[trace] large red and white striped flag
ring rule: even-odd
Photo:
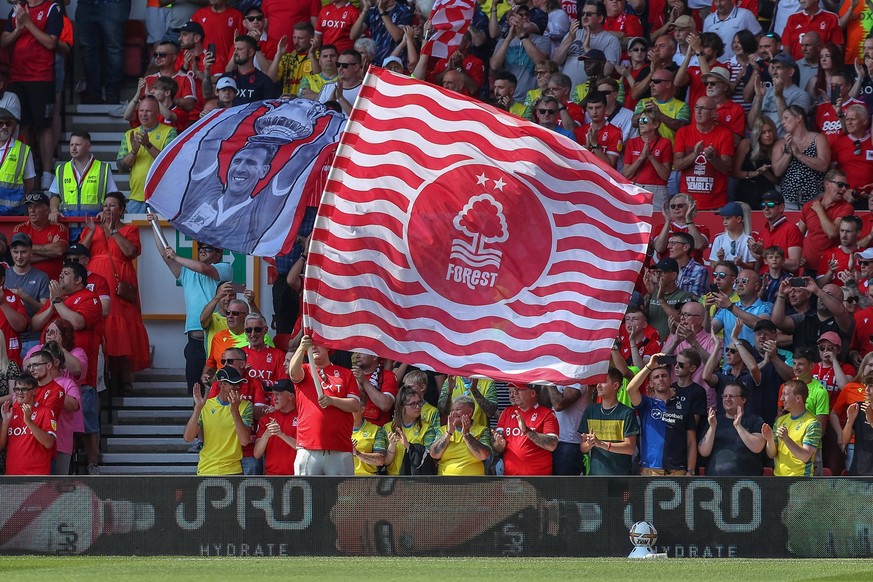
[[[430,21],[434,30],[431,36],[422,48],[422,54],[427,54],[433,57],[445,59],[452,54],[459,45],[471,22],[474,12],[475,0],[437,0],[433,6],[430,17]]]
[[[651,195],[628,183],[569,138],[444,89],[379,69],[370,70],[342,138],[320,207],[309,253],[304,296],[307,326],[317,341],[336,348],[360,350],[441,371],[515,381],[566,383],[597,380],[607,371],[610,352],[643,260],[651,229]]]

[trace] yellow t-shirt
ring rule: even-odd
[[[497,398],[493,380],[487,379],[479,379],[477,385],[478,391],[488,400],[496,404]],[[473,397],[470,389],[462,377],[455,377],[455,385],[452,392],[452,399],[465,395]],[[488,426],[488,419],[476,401],[473,417],[473,425]],[[444,391],[448,390],[448,381],[447,379],[441,391],[441,398]],[[474,380],[470,380],[470,387]]]
[[[808,444],[820,449],[821,443],[821,427],[816,417],[807,410],[798,418],[792,418],[790,414],[786,414],[778,418],[773,427],[774,436],[779,427],[785,426],[788,430],[788,436],[796,443],[801,446]],[[774,475],[781,476],[812,476],[815,457],[818,451],[810,457],[809,461],[805,463],[794,457],[783,442],[776,438],[777,450],[774,466]]]
[[[460,431],[455,430],[452,434],[449,442],[441,458],[437,461],[438,475],[463,476],[481,476],[485,474],[484,463],[473,456],[466,444]],[[489,427],[480,425],[471,427],[471,434],[484,445],[491,447]],[[442,433],[446,433],[448,426],[442,426]]]
[[[649,101],[653,102],[662,114],[668,118],[675,119],[690,120],[690,109],[686,103],[675,98],[663,103],[661,103],[650,97],[638,102],[634,111],[634,115],[642,113],[646,105]],[[659,127],[659,134],[673,142],[675,138],[675,132],[671,129],[665,123],[661,123]]]
[[[402,425],[402,423],[398,423],[410,444],[421,444],[428,449],[438,435],[438,430],[422,420],[420,427],[417,422],[408,427]],[[387,473],[390,475],[399,475],[406,450],[402,442],[398,442],[393,460],[387,467]],[[382,428],[386,433],[386,437],[391,428],[392,423],[388,423]]]
[[[197,475],[233,475],[242,473],[241,459],[243,455],[241,445],[237,435],[229,403],[223,403],[217,396],[206,401],[198,419],[198,425],[203,429],[203,440],[204,444],[200,454],[197,470]],[[249,428],[253,427],[253,411],[252,404],[247,401],[243,401],[238,404],[243,424]]]
[[[352,435],[352,440],[357,450],[363,453],[371,453],[375,450],[385,450],[386,437],[382,428],[366,420],[359,428],[353,428]],[[355,475],[373,475],[377,473],[378,467],[365,463],[356,457],[354,460]],[[379,447],[376,443],[380,443]]]

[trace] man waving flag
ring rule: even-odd
[[[321,204],[308,257],[304,298],[314,339],[332,347],[367,350],[379,355],[439,370],[513,381],[567,383],[593,380],[605,374],[614,340],[642,263],[651,229],[651,195],[629,184],[577,144],[563,136],[447,90],[375,68],[366,79],[337,152]]]

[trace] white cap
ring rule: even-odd
[[[231,88],[237,90],[238,88],[235,80],[231,77],[226,76],[219,79],[216,84],[216,91],[227,88]]]

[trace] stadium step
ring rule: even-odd
[[[196,473],[198,453],[187,453],[191,445],[182,439],[184,428],[191,414],[193,402],[187,392],[183,369],[149,369],[137,373],[134,379],[134,396],[117,396],[112,398],[109,422],[103,425],[101,447],[101,475],[167,475]]]

